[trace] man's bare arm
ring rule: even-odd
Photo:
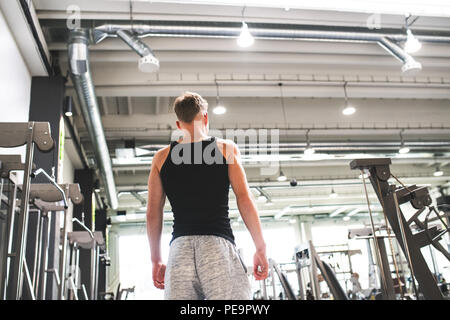
[[[265,279],[267,277],[268,265],[266,255],[266,245],[263,237],[261,225],[256,206],[249,189],[245,173],[241,163],[240,154],[238,147],[234,143],[226,145],[227,149],[231,147],[232,151],[227,156],[229,177],[232,188],[236,196],[238,208],[244,222],[251,235],[255,245],[256,251],[254,258],[254,275],[257,280]]]
[[[159,171],[161,166],[162,157],[162,153],[158,152],[153,159],[150,173],[148,181],[148,188],[147,219],[147,233],[149,241],[151,254],[151,258],[153,266],[153,275],[154,285],[160,289],[164,289],[164,276],[165,266],[162,262],[161,255],[161,237],[163,221],[163,209],[166,196],[163,189]]]

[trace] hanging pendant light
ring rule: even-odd
[[[248,26],[244,19],[244,13],[246,8],[245,4],[242,10],[242,24],[240,32],[240,34],[237,40],[237,44],[241,47],[245,48],[251,46],[254,42],[254,38],[250,32],[248,28]]]
[[[342,111],[342,114],[348,116],[353,114],[356,112],[356,108],[349,104],[348,99],[347,91],[346,86],[347,88],[347,82],[344,82],[344,87],[345,103],[345,107]]]
[[[213,113],[218,115],[222,115],[222,114],[226,113],[226,108],[222,105],[220,104],[219,89],[217,81],[215,81],[216,89],[216,105],[213,110]]]

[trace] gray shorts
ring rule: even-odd
[[[251,292],[250,283],[247,274],[247,269],[240,256],[235,246],[229,241],[219,236],[201,235],[183,236],[177,238],[171,243],[168,261],[165,276],[165,299],[188,300],[249,300],[251,296]]]

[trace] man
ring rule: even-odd
[[[245,265],[236,249],[228,215],[228,196],[230,183],[236,196],[238,207],[244,222],[250,232],[256,248],[253,261],[253,273],[256,280],[266,279],[268,272],[268,262],[266,256],[266,247],[256,207],[249,190],[238,147],[231,141],[208,137],[208,123],[207,102],[199,94],[187,92],[174,101],[174,110],[178,119],[175,124],[183,133],[183,137],[157,152],[153,159],[148,184],[147,230],[151,252],[153,281],[156,288],[165,289],[165,299],[184,299],[188,300],[203,299],[251,299],[250,285]],[[173,234],[167,266],[161,260],[160,245],[163,217],[163,210],[166,194],[170,202],[174,216]]]

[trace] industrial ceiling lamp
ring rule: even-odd
[[[331,198],[336,198],[338,195],[335,191],[333,186],[331,192],[329,196]]]
[[[412,73],[420,71],[422,68],[422,66],[420,62],[418,62],[411,57],[407,57],[401,69],[403,73]]]
[[[414,53],[420,50],[422,46],[420,42],[415,37],[410,29],[407,29],[407,40],[404,48],[407,53]]]
[[[220,104],[219,91],[219,89],[217,81],[215,81],[216,89],[216,105],[214,109],[213,108],[213,113],[219,115],[226,113],[226,108]]]
[[[73,101],[72,96],[66,96],[65,99],[64,108],[65,106],[65,114],[67,117],[71,117],[73,114],[72,109],[73,111]]]
[[[404,48],[407,53],[414,53],[420,50],[422,46],[420,42],[413,34],[410,28],[410,27],[418,18],[417,16],[410,24],[408,21],[411,16],[410,14],[406,16],[405,21],[405,25],[407,37]]]
[[[342,111],[343,115],[347,115],[346,116],[354,114],[356,112],[356,108],[350,105],[348,101],[347,88],[346,90],[347,84],[347,82],[344,82],[344,87],[345,103],[345,107]]]
[[[246,8],[246,6],[244,6],[242,12],[242,25],[241,29],[240,34],[237,40],[237,44],[241,47],[245,48],[251,46],[254,42],[254,38],[250,32],[248,28],[248,26],[244,20],[244,12]]]
[[[276,179],[280,182],[283,182],[287,180],[287,178],[284,174],[283,171],[280,170],[280,174],[278,178]]]
[[[279,182],[283,182],[287,180],[287,177],[286,177],[281,169],[281,165],[279,164],[280,169],[280,173],[277,179]]]
[[[398,154],[405,154],[410,152],[410,148],[406,147],[404,141],[403,134],[404,130],[403,128],[400,132],[401,144],[400,148],[398,152],[400,153]]]
[[[315,153],[315,149],[311,147],[310,142],[309,134],[310,130],[309,128],[306,132],[306,147],[304,151],[304,155],[307,156],[309,156]]]
[[[436,177],[438,177],[443,176],[444,172],[441,170],[439,165],[436,165],[436,169],[434,173],[432,174]]]

